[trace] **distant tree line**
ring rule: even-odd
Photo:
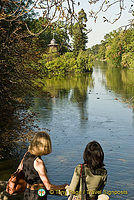
[[[114,66],[117,67],[134,68],[134,29],[133,25],[126,30],[123,29],[118,31],[114,31],[109,33],[104,36],[104,40],[101,41],[101,44],[97,44],[88,50],[94,59],[105,60],[109,62]]]

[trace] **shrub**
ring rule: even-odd
[[[39,68],[41,68],[41,65],[44,70],[44,74],[45,73],[49,75],[52,74],[56,75],[61,74],[65,74],[69,73],[88,72],[92,71],[92,60],[91,56],[88,55],[88,52],[84,51],[80,51],[77,58],[73,52],[66,52],[66,53],[62,55],[54,54],[56,55],[50,54],[44,54],[40,60],[38,62]]]
[[[77,60],[78,71],[84,72],[88,72],[92,71],[92,62],[91,58],[87,52],[82,50],[81,50],[78,55]]]

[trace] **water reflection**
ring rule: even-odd
[[[93,80],[91,74],[79,74],[81,75],[74,76],[58,77],[54,77],[50,79],[49,78],[44,80],[44,85],[46,86],[42,89],[49,94],[47,98],[46,97],[39,99],[41,98],[35,98],[34,107],[34,111],[40,111],[40,114],[42,117],[44,121],[46,117],[48,119],[51,119],[52,110],[53,106],[56,102],[56,100],[57,98],[63,100],[61,99],[66,99],[71,102],[74,103],[76,103],[79,109],[82,121],[83,119],[87,120],[87,109],[86,111],[87,92],[89,88],[92,89],[93,87]]]
[[[44,82],[45,85],[44,90],[45,91],[49,92],[51,95],[51,97],[58,97],[62,99],[63,98],[67,97],[71,89],[75,90],[73,91],[78,90],[79,92],[79,94],[78,95],[76,91],[74,96],[73,94],[73,97],[74,101],[79,102],[79,95],[80,93],[81,97],[86,95],[88,86],[89,87],[93,87],[93,83],[92,79],[91,74],[82,74],[78,75],[72,75],[64,77],[54,77],[50,79],[45,79]]]
[[[105,76],[105,85],[108,90],[112,90],[113,91],[117,94],[119,94],[122,98],[122,102],[131,104],[134,111],[133,105],[134,107],[134,71],[132,70],[123,69],[117,68],[112,68],[111,66],[107,66],[106,64],[99,63],[99,67],[101,67],[101,69],[104,69],[105,67],[105,70],[102,70],[101,71]]]

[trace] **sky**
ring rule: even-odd
[[[105,35],[113,30],[115,30],[122,26],[126,25],[128,24],[130,19],[133,19],[133,17],[131,13],[129,13],[130,7],[131,3],[132,4],[131,0],[124,0],[125,4],[125,9],[122,14],[121,18],[116,22],[114,24],[106,23],[108,22],[103,22],[103,17],[104,15],[110,18],[111,19],[115,18],[118,15],[114,15],[120,12],[117,6],[109,10],[109,12],[105,13],[100,13],[99,15],[96,24],[92,18],[89,18],[88,22],[87,23],[87,28],[90,29],[91,27],[92,31],[88,34],[88,41],[87,48],[92,46],[96,44],[98,44],[104,39],[104,35]],[[88,13],[89,13],[90,6],[88,2],[88,0],[79,0],[80,4],[80,5],[79,9],[83,8],[87,14]],[[95,7],[98,9],[99,7],[99,5]],[[111,0],[112,3],[115,0]],[[102,0],[99,1],[102,2]],[[76,10],[78,9],[77,7]]]

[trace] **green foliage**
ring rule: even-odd
[[[70,73],[88,72],[91,72],[92,70],[92,60],[90,56],[89,58],[88,52],[84,51],[81,50],[76,58],[74,52],[66,52],[66,53],[62,55],[56,54],[43,54],[42,58],[38,61],[38,63],[46,75],[50,75],[48,76],[55,75],[64,75]]]
[[[65,69],[64,70],[65,73],[75,72],[77,69],[77,62],[73,52],[69,52],[65,53],[62,57],[61,55],[61,58],[63,61]]]
[[[107,60],[109,60],[113,65],[117,67],[118,66],[128,67],[130,68],[134,67],[133,63],[134,63],[134,29],[129,29],[125,31],[114,32],[115,34],[113,36],[112,41],[111,39],[110,43],[107,43],[106,56]]]
[[[89,49],[87,50],[92,54],[97,55],[99,51],[99,45],[97,44],[93,46]]]
[[[48,76],[49,74],[49,76],[54,74],[55,75],[64,74],[75,71],[76,65],[76,60],[73,53],[72,52],[68,52],[62,55],[57,54],[59,53],[51,54],[43,54],[42,58],[37,62],[40,63],[42,67],[45,71]]]
[[[65,23],[62,21],[57,21],[59,22],[55,22],[51,23],[49,27],[39,35],[35,37],[32,38],[32,44],[34,48],[34,51],[38,50],[37,49],[42,53],[46,52],[48,48],[48,46],[53,38],[53,35],[56,42],[58,45],[58,51],[62,54],[68,51],[70,47],[69,44],[69,36],[68,36]],[[37,33],[41,31],[42,30],[42,26],[44,26],[48,23],[47,20],[40,17],[39,19],[33,19],[27,22],[29,26],[31,31],[35,33]]]
[[[69,51],[70,47],[69,42],[69,36],[67,32],[67,28],[65,23],[61,21],[58,22],[53,24],[54,28],[52,32],[53,35],[54,33],[54,37],[56,41],[59,45],[58,50],[59,48],[59,53],[62,54],[68,51]]]
[[[115,31],[105,35],[104,38],[106,40],[102,41],[101,40],[101,44],[94,45],[92,48],[88,49],[89,53],[89,54],[93,55],[94,59],[105,60],[109,61],[113,66],[117,67],[121,67],[134,68],[134,28],[131,28],[127,30]]]
[[[134,68],[134,53],[132,52],[127,52],[129,53],[124,53],[122,56],[121,66],[122,65],[124,67]]]
[[[24,97],[33,94],[37,90],[42,88],[42,83],[39,85],[33,84],[39,77],[44,78],[49,72],[49,71],[53,72],[52,68],[55,67],[55,72],[58,71],[58,67],[62,61],[55,57],[56,63],[50,62],[50,67],[47,63],[51,58],[46,55],[47,60],[46,58],[41,59],[43,53],[47,51],[48,45],[53,37],[53,33],[54,33],[59,47],[59,51],[62,53],[66,52],[68,48],[69,39],[63,22],[53,23],[43,32],[39,35],[30,35],[26,28],[25,23],[28,25],[30,32],[37,33],[41,31],[43,26],[45,27],[47,23],[46,19],[40,18],[39,19],[31,12],[27,13],[28,8],[30,9],[32,1],[26,1],[24,0],[17,3],[13,3],[16,1],[3,1],[1,7],[2,9],[0,23],[1,28],[0,31],[0,45],[1,61],[0,76],[1,74],[0,83],[1,90],[0,93],[0,123],[1,127],[0,140],[2,141],[0,149],[0,157],[9,154],[12,150],[16,151],[17,140],[26,138],[26,131],[32,128],[28,124],[32,123],[32,114],[23,119],[22,114],[17,111],[24,110],[29,107],[29,104],[25,101]],[[4,20],[3,10],[7,16]],[[27,3],[27,8],[22,7]],[[21,11],[23,11],[24,15],[21,15]],[[10,21],[10,13],[12,16]],[[17,17],[14,17],[16,13]]]
[[[22,11],[22,7],[15,3],[15,5],[12,1],[2,2],[2,8],[6,13],[8,20],[1,19],[0,22],[1,29],[0,30],[0,48],[1,58],[0,62],[1,66],[0,71],[1,78],[0,79],[0,85],[1,89],[0,94],[0,139],[1,143],[0,152],[0,159],[4,157],[8,158],[14,155],[15,152],[17,152],[16,146],[18,141],[26,140],[26,131],[30,131],[28,130],[32,128],[27,124],[33,123],[32,118],[33,114],[24,115],[21,112],[21,118],[20,115],[21,110],[25,110],[30,105],[25,101],[24,96],[32,94],[34,89],[38,89],[33,86],[33,81],[37,75],[37,71],[31,66],[27,64],[34,60],[34,62],[37,61],[38,54],[37,56],[38,49],[35,53],[32,44],[32,38],[26,37],[27,35],[26,29],[24,25],[25,21],[31,21],[32,13],[26,13],[25,15],[19,16],[13,20],[10,21],[9,13],[15,14],[15,10],[17,9],[18,13]],[[22,5],[27,2],[25,1],[21,1]],[[28,1],[28,6],[30,6],[30,1]]]
[[[92,61],[91,56],[89,56],[88,52],[84,51],[81,50],[78,55],[77,59],[77,63],[78,69],[79,70],[82,72],[88,72],[92,71]]]
[[[98,53],[98,58],[104,60],[105,60],[106,56],[105,54],[106,50],[106,46],[104,41],[101,41],[101,45],[99,46]]]
[[[70,27],[70,31],[73,39],[73,48],[76,55],[77,55],[80,50],[85,50],[86,46],[87,41],[88,43],[87,31],[86,26],[87,18],[86,14],[82,8],[81,10],[78,14],[78,22],[74,24],[74,25]]]
[[[115,40],[112,44],[112,45],[107,47],[106,55],[106,59],[112,62],[113,65],[117,67],[121,65],[122,55],[122,46],[117,44],[118,40]]]

